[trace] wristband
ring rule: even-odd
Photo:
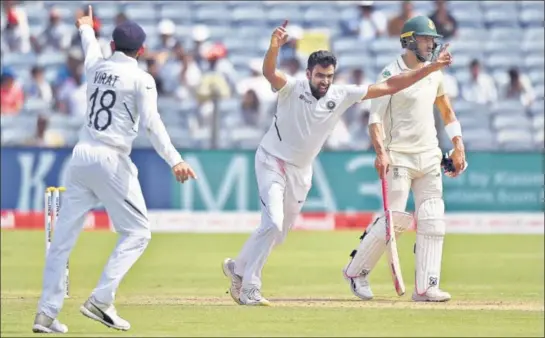
[[[460,136],[461,138],[462,134],[461,126],[459,122],[460,121],[455,120],[457,121],[452,122],[445,126],[445,130],[447,134],[451,140],[455,137]]]

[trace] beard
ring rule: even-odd
[[[330,85],[325,88],[325,91],[321,91],[320,86],[315,86],[309,81],[310,88],[311,90],[311,94],[317,99],[324,97],[329,89]]]

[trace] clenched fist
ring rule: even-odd
[[[188,180],[189,180],[189,178],[197,179],[197,176],[193,170],[187,163],[183,162],[176,164],[172,169],[173,173],[176,178],[177,182],[183,183]]]
[[[288,23],[288,20],[285,20],[283,24],[275,29],[273,33],[271,38],[270,47],[277,48],[278,48],[284,45],[287,41],[289,36],[288,35],[286,31],[286,27]]]

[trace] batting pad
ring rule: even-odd
[[[384,215],[377,218],[367,229],[362,237],[358,248],[351,253],[352,258],[347,267],[345,272],[347,277],[351,278],[355,278],[360,276],[369,274],[375,266],[386,249],[386,219]],[[414,220],[411,214],[397,211],[392,211],[392,218],[396,239],[406,230],[411,226]]]
[[[415,254],[415,288],[417,293],[422,295],[426,293],[429,288],[439,287],[443,244],[446,227],[444,219],[444,203],[442,199],[436,198],[426,200],[421,204],[417,211],[417,230]]]

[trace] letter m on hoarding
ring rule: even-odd
[[[249,193],[248,184],[249,177],[248,172],[248,157],[242,154],[230,155],[230,162],[223,161],[223,156],[212,156],[217,154],[211,154],[201,153],[201,156],[191,155],[185,156],[185,161],[193,168],[197,175],[198,180],[191,180],[180,185],[180,208],[187,211],[223,211],[227,210],[238,211],[246,211],[248,208]]]

